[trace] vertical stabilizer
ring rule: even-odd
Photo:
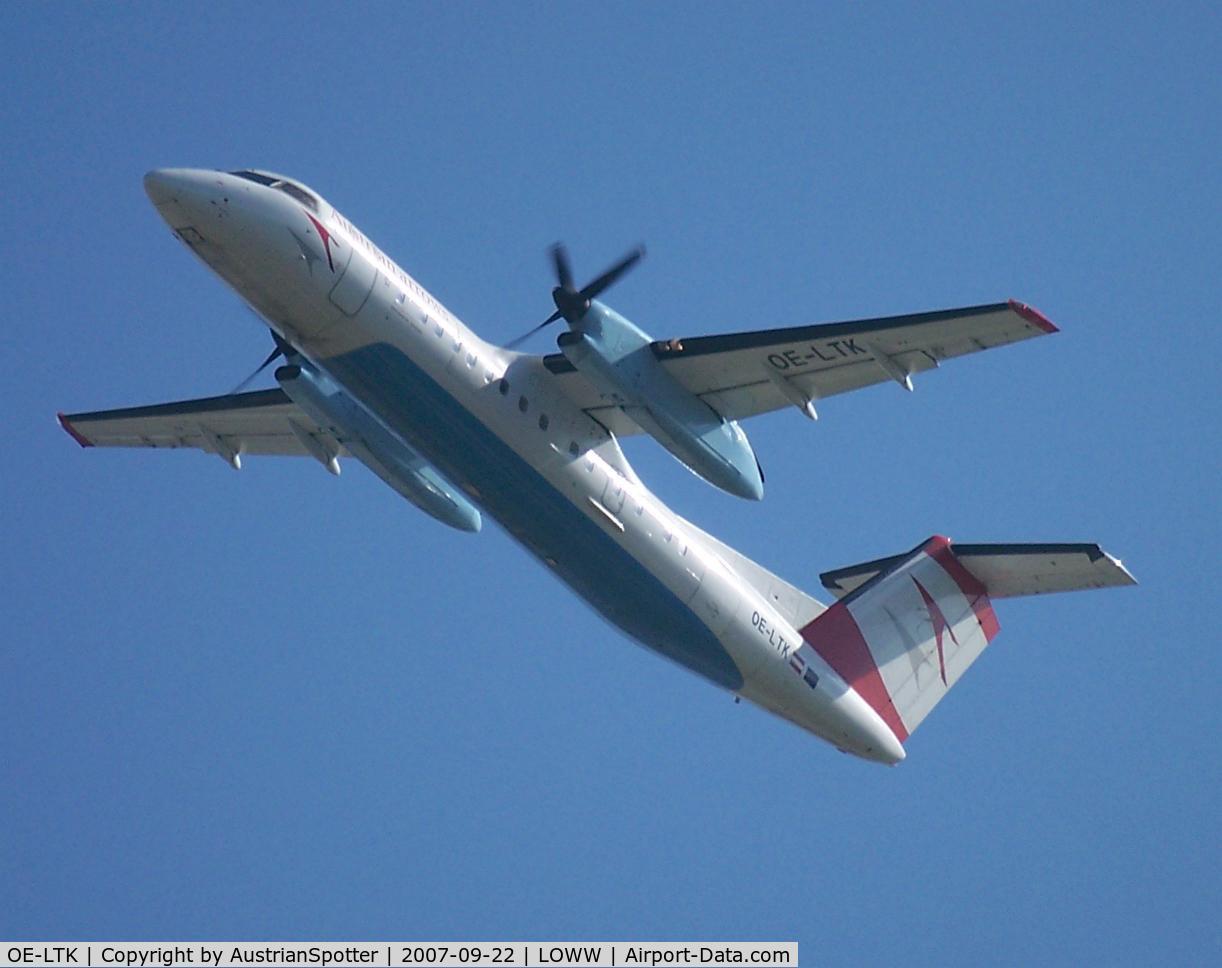
[[[876,710],[902,743],[909,736],[977,658],[1000,629],[986,588],[955,556],[948,538],[933,537],[905,556],[896,559],[801,630],[804,639]]]
[[[990,599],[1136,584],[1122,563],[1093,544],[956,545],[937,535],[906,554],[851,566],[821,575],[824,585],[841,596],[840,600],[800,630],[804,639],[866,700],[903,743],[1000,631]]]

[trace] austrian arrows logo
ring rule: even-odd
[[[943,631],[948,632],[952,641],[958,646],[959,644],[952,628],[946,619],[937,603],[914,576],[912,579],[918,590],[926,606],[934,632],[940,668],[941,678],[944,684],[947,684],[943,647]]]
[[[331,233],[323,226],[321,222],[312,215],[306,213],[311,222],[315,228],[324,246],[330,268],[333,274],[335,270],[332,256],[331,239]]]

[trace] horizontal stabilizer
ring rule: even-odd
[[[970,574],[983,584],[993,599],[1137,584],[1135,580],[1119,560],[1106,553],[1096,544],[1080,543],[1032,544],[956,544],[952,545],[954,556]],[[823,573],[820,577],[823,586],[842,598],[901,561],[906,555],[898,555]]]
[[[947,538],[934,536],[907,554],[893,557],[799,632],[805,641],[865,700],[903,743],[974,662],[1000,630],[987,590],[961,563]]]
[[[876,711],[902,744],[997,635],[1000,627],[992,606],[992,598],[1136,583],[1120,563],[1091,544],[1021,545],[958,545],[936,535],[908,553],[823,574],[823,584],[838,594],[839,600],[800,631],[804,640]]]

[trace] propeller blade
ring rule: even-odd
[[[561,318],[561,313],[557,310],[543,322],[517,338],[506,344],[504,348],[512,349],[524,342],[541,330],[547,326]]]
[[[273,331],[272,336],[275,343],[275,348],[249,376],[232,390],[230,395],[236,395],[246,388],[253,380],[277,359],[282,356],[287,359],[290,353],[295,352],[293,346]]]
[[[602,292],[615,282],[643,257],[645,253],[643,245],[633,250],[619,262],[580,290],[579,295],[588,300],[595,298]]]
[[[550,250],[558,283],[551,293],[557,309],[542,323],[505,345],[509,349],[513,349],[547,326],[561,318],[573,325],[577,324],[589,308],[590,301],[611,286],[646,254],[643,246],[635,248],[608,270],[578,291],[573,288],[571,267],[565,247],[560,243],[555,243]]]
[[[561,243],[556,243],[550,249],[554,263],[556,275],[559,283],[562,288],[572,291],[573,287],[571,270],[566,249]]]
[[[289,355],[297,352],[294,346],[273,330],[271,334],[273,341],[283,356],[287,359]]]

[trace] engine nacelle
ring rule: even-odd
[[[296,405],[321,427],[335,429],[349,451],[386,483],[420,509],[448,526],[471,532],[479,531],[482,523],[480,512],[421,455],[391,432],[324,375],[305,365],[293,363],[276,369],[275,377],[284,391]]]
[[[703,401],[679,384],[661,365],[653,353],[650,338],[622,316],[597,301],[592,301],[586,313],[556,340],[562,353],[599,391],[613,400],[641,427],[687,467],[707,481],[736,496],[759,501],[763,493],[763,477],[751,445],[736,421],[727,421]]]

